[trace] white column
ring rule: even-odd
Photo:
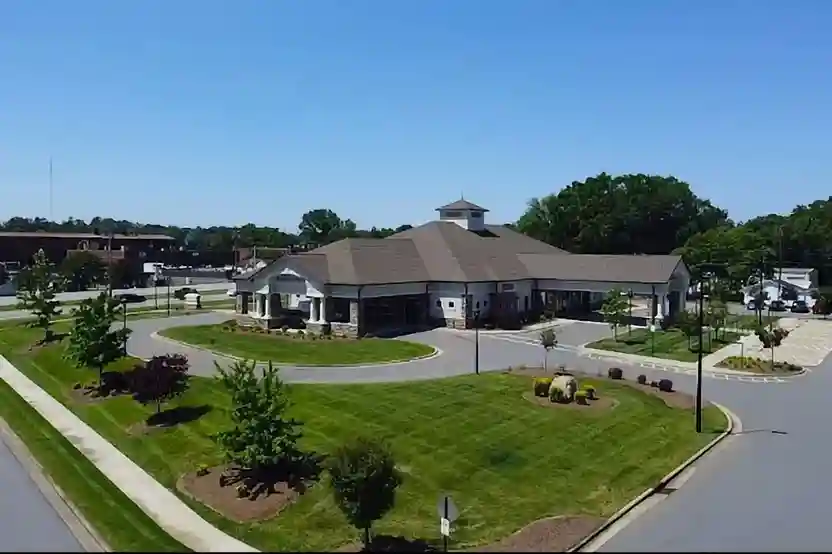
[[[327,323],[327,314],[326,305],[327,307],[326,297],[324,296],[319,299],[320,304],[318,313],[319,317],[319,322],[323,323]]]
[[[656,318],[657,320],[664,319],[667,314],[667,294],[657,294],[657,313]]]
[[[319,320],[319,310],[318,306],[319,306],[320,299],[312,297],[310,305],[310,321],[315,322]]]
[[[265,314],[264,314],[266,318],[270,318],[271,316],[272,295],[273,294],[269,293],[265,295],[264,296],[265,310]]]
[[[260,317],[265,316],[266,304],[266,296],[263,294],[257,294],[257,312]]]

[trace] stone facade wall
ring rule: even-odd
[[[446,318],[446,319],[437,321],[439,325],[455,329],[465,329],[469,328],[465,319]]]
[[[359,326],[351,323],[340,323],[334,322],[329,324],[331,329],[332,334],[338,336],[346,336],[350,338],[355,338],[359,336]]]

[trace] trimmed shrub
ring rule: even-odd
[[[589,395],[587,391],[582,390],[575,393],[575,400],[577,404],[584,405],[588,405],[588,401]]]
[[[551,378],[535,378],[533,382],[533,388],[535,396],[540,397],[546,397],[549,392],[549,388],[551,384],[552,380]]]
[[[623,380],[623,370],[617,367],[613,367],[608,369],[608,378],[615,380]]]
[[[658,382],[656,381],[651,381],[650,383],[650,387],[657,388],[658,386]]]
[[[582,390],[585,394],[588,399],[593,400],[596,398],[596,390],[594,386],[588,384],[583,386]]]
[[[638,376],[637,379],[638,384],[642,385],[646,385],[647,383],[647,376],[642,374]]]
[[[555,372],[555,375],[567,375],[569,374],[567,370],[567,368],[565,364],[560,364],[557,368]]]
[[[658,383],[658,389],[663,392],[673,392],[673,384],[671,380],[667,379],[661,379]]]

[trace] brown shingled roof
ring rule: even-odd
[[[584,255],[572,254],[519,233],[504,226],[487,225],[483,231],[469,231],[452,222],[434,221],[382,239],[345,239],[308,252],[285,256],[284,261],[304,274],[326,284],[363,285],[414,282],[481,282],[532,279],[553,279],[569,281],[593,281],[647,283],[666,283],[682,260],[679,256],[605,255]],[[245,277],[252,281],[265,269]]]
[[[462,199],[456,201],[436,209],[437,211],[442,210],[475,210],[483,212],[487,212],[490,210],[487,209]]]

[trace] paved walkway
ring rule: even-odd
[[[172,492],[159,483],[114,446],[103,438],[60,403],[20,372],[0,355],[0,378],[10,386],[44,418],[48,421],[80,451],[84,453],[97,468],[161,527],[177,540],[197,552],[256,552],[256,550],[219,530],[203,519]],[[3,548],[7,545],[6,537],[2,537],[0,544]],[[3,489],[0,498],[5,497],[9,489]],[[71,550],[73,545],[67,543],[67,547]],[[34,530],[33,522],[28,522]]]

